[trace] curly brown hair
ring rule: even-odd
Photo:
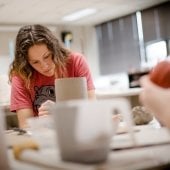
[[[25,81],[27,89],[28,88],[29,88],[31,80],[34,70],[28,61],[28,51],[31,46],[38,44],[46,44],[48,49],[52,52],[53,58],[53,60],[56,66],[57,71],[57,75],[58,77],[62,77],[65,75],[67,75],[66,64],[68,60],[67,60],[70,53],[70,51],[62,46],[62,45],[59,41],[48,28],[42,25],[37,24],[35,25],[28,25],[21,27],[16,37],[15,52],[15,57],[13,61],[10,66],[9,75],[9,79],[11,83],[12,77],[14,75],[18,75]]]

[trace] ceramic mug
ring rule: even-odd
[[[57,139],[60,152],[62,159],[66,161],[70,161],[86,163],[95,163],[102,162],[106,161],[109,154],[111,140],[114,135],[116,131],[116,128],[112,119],[113,108],[118,107],[122,108],[123,105],[121,105],[122,101],[118,100],[76,100],[71,100],[73,101],[68,101],[57,103],[51,107],[51,112],[54,119],[54,127],[56,131]],[[128,113],[127,109],[124,113]]]
[[[56,98],[56,102],[61,101],[71,100],[80,99],[86,99],[88,98],[87,89],[87,85],[86,78],[84,77],[74,77],[70,78],[64,78],[56,79],[55,82],[55,90]]]

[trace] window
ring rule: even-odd
[[[151,43],[147,45],[146,46],[146,58],[148,65],[153,66],[155,65],[160,61],[166,58],[167,56],[167,48],[166,41],[158,41],[160,42]]]

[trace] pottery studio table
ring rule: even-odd
[[[25,169],[33,170],[44,169],[50,169],[89,170],[130,170],[145,169],[143,170],[152,169],[165,169],[166,166],[167,170],[170,166],[170,136],[169,129],[155,125],[153,122],[148,125],[134,126],[134,133],[135,141],[131,140],[129,134],[124,131],[118,133],[114,135],[111,142],[110,151],[107,161],[103,163],[97,164],[82,164],[70,162],[65,162],[61,160],[57,147],[54,142],[50,144],[49,141],[52,142],[55,138],[55,132],[51,129],[46,129],[41,137],[42,141],[44,138],[44,143],[41,148],[37,151],[28,150],[24,150],[20,156],[19,160],[15,159],[12,153],[12,149],[8,149],[8,154],[10,162],[11,167],[16,170]],[[12,133],[6,133],[7,146],[11,146],[15,144],[20,141],[25,140],[32,138],[35,140],[32,136],[26,135],[19,135]]]

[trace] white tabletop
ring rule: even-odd
[[[126,97],[139,95],[140,91],[141,93],[142,88],[135,88],[119,89],[114,89],[108,88],[110,89],[100,89],[98,90],[97,88],[96,92],[96,96],[100,98],[103,97]]]
[[[58,150],[54,147],[43,148],[38,151],[33,151],[27,150],[23,152],[21,156],[20,161],[15,160],[12,155],[11,150],[9,150],[10,161],[13,169],[23,168],[26,169],[39,169],[39,167],[42,169],[60,169],[62,168],[72,170],[72,169],[77,170],[96,170],[101,168],[104,170],[109,170],[114,169],[119,170],[131,170],[153,168],[151,167],[162,166],[170,162],[170,138],[169,131],[165,128],[161,128],[157,129],[149,125],[140,126],[134,127],[140,130],[135,133],[136,144],[138,145],[133,146],[132,143],[129,143],[129,137],[126,133],[124,134],[119,134],[113,137],[113,140],[111,144],[111,148],[109,156],[108,161],[99,165],[90,164],[80,164],[68,162],[63,162],[60,157]],[[49,138],[46,140],[50,140]]]

